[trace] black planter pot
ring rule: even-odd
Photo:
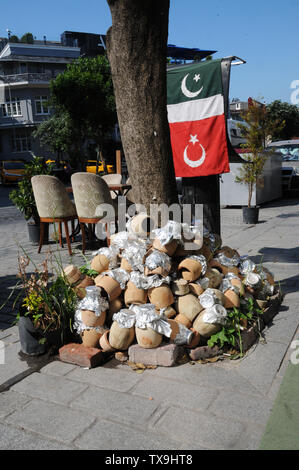
[[[34,326],[30,318],[23,316],[18,320],[19,337],[21,346],[21,350],[24,354],[32,356],[38,356],[45,353],[47,349],[46,345],[39,343],[42,337],[38,330]]]
[[[259,208],[258,206],[256,207],[244,207],[242,208],[243,212],[243,222],[246,224],[256,224],[258,223],[259,213]]]
[[[27,226],[28,228],[29,241],[34,245],[38,245],[39,244],[40,234],[40,225],[33,222],[28,222]],[[49,233],[49,224],[45,224],[44,237],[44,242],[42,243],[46,244],[48,243]]]

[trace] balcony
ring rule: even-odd
[[[36,73],[26,73],[6,75],[1,75],[1,81],[7,84],[14,85],[12,84],[25,83],[35,84],[48,82],[52,79],[53,79],[57,76],[59,72],[57,71],[52,71],[54,72]]]

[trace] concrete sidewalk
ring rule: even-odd
[[[192,365],[186,364],[171,368],[159,368],[138,374],[128,366],[112,360],[104,366],[89,370],[54,360],[47,364],[22,361],[18,356],[19,347],[17,327],[9,328],[12,316],[8,305],[5,313],[0,313],[0,339],[4,347],[5,363],[0,366],[0,431],[0,449],[143,449],[147,450],[240,449],[277,448],[270,445],[272,441],[278,446],[280,441],[271,439],[278,422],[288,425],[291,413],[294,431],[298,425],[298,404],[292,391],[297,386],[299,365],[288,368],[290,355],[295,351],[289,347],[294,339],[299,339],[298,328],[299,249],[298,244],[299,214],[299,199],[277,201],[262,208],[258,226],[247,226],[242,223],[241,209],[222,209],[222,243],[237,249],[241,255],[248,254],[256,263],[260,261],[275,274],[275,279],[280,281],[285,297],[279,314],[265,330],[265,340],[254,346],[242,360]],[[1,207],[0,212],[0,230],[1,274],[5,292],[1,298],[9,292],[15,280],[17,249],[9,234],[13,233],[39,263],[43,258],[24,240],[27,236],[23,219],[14,208]],[[287,406],[280,406],[279,414],[275,411],[280,395],[290,400]],[[283,442],[284,448],[296,448],[296,438],[291,441],[286,438]],[[63,251],[63,260],[69,260],[66,247]],[[286,382],[278,395],[284,375]]]

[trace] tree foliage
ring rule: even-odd
[[[298,106],[287,103],[280,100],[276,100],[268,105],[267,106],[267,110],[268,114],[272,121],[285,122],[285,126],[281,128],[273,129],[272,138],[273,141],[284,140],[288,140],[299,136],[299,110]]]
[[[34,43],[34,39],[32,33],[28,32],[26,33],[21,37],[20,41],[21,43],[32,44]]]
[[[284,121],[276,120],[269,113],[268,108],[253,101],[246,112],[242,116],[246,124],[237,123],[241,130],[242,136],[246,138],[246,143],[241,146],[249,151],[243,157],[246,161],[239,170],[239,175],[236,176],[235,181],[238,183],[246,185],[248,189],[248,207],[251,207],[251,201],[254,188],[258,185],[262,186],[263,182],[261,178],[265,164],[269,155],[264,150],[266,146],[266,141],[269,135],[273,135],[274,131],[281,131],[281,130],[285,124]]]

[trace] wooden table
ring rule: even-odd
[[[112,191],[118,196],[120,195],[125,196],[132,187],[130,184],[108,184],[109,190]],[[71,187],[66,187],[66,191],[69,193],[72,193],[73,191],[72,187],[70,186]]]

